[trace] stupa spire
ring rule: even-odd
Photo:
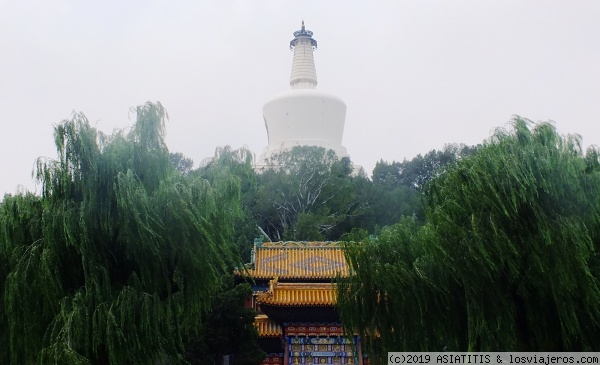
[[[317,41],[312,38],[313,32],[305,29],[304,19],[302,23],[301,29],[293,33],[295,38],[290,43],[290,47],[294,52],[292,67],[291,72],[290,84],[293,89],[314,89],[318,83],[314,61],[313,52],[317,47]]]

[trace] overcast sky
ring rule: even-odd
[[[340,96],[348,105],[343,143],[355,164],[363,165],[369,175],[378,159],[402,161],[452,143],[477,144],[488,138],[495,128],[505,126],[514,113],[535,121],[554,120],[560,132],[582,134],[584,145],[600,144],[600,1],[428,1],[308,1],[184,1],[148,0],[58,1],[0,0],[0,195],[16,192],[18,184],[35,191],[31,174],[37,156],[57,157],[53,143],[53,126],[77,111],[83,112],[95,127],[105,132],[131,125],[135,119],[129,108],[150,101],[160,101],[168,111],[167,142],[170,150],[193,158],[196,163],[213,155],[216,146],[249,147],[258,157],[268,142],[261,111],[264,103],[275,94],[288,89],[292,55],[288,45],[303,18],[318,42],[315,60],[319,84],[317,88]]]

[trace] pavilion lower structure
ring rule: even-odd
[[[368,359],[363,359],[360,338],[356,336],[347,336],[342,327],[336,305],[336,292],[333,280],[336,276],[348,276],[348,268],[342,247],[337,242],[255,242],[253,262],[247,270],[237,274],[254,280],[253,297],[246,303],[257,311],[255,322],[259,335],[259,344],[268,355],[262,364],[268,365],[315,364],[355,364],[368,365]]]

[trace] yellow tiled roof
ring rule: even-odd
[[[282,335],[282,329],[280,325],[267,317],[265,314],[256,315],[254,324],[257,328],[260,337],[278,337]]]
[[[284,306],[332,306],[336,304],[336,294],[334,285],[330,283],[283,283],[273,282],[271,286],[270,290],[257,296],[257,302],[260,304],[266,304]]]
[[[277,277],[281,279],[299,278],[304,279],[329,279],[339,275],[348,277],[348,266],[344,254],[343,248],[334,242],[285,242],[279,243],[267,242],[255,248],[255,269],[248,269],[248,275],[254,278],[263,279],[269,279]]]

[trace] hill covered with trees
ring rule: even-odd
[[[253,311],[243,308],[243,300],[251,291],[249,284],[233,285],[233,270],[249,260],[254,239],[261,236],[271,241],[345,240],[353,277],[340,281],[338,295],[343,325],[362,334],[366,351],[375,354],[390,351],[503,351],[598,350],[597,338],[600,333],[600,256],[600,154],[597,147],[582,151],[580,137],[560,136],[550,123],[535,124],[517,116],[510,131],[499,130],[480,146],[450,145],[401,162],[380,160],[370,176],[356,171],[348,158],[339,159],[330,151],[314,147],[297,147],[274,157],[257,171],[250,150],[221,147],[197,169],[190,158],[169,151],[163,139],[166,112],[158,102],[137,107],[137,120],[130,130],[106,135],[92,128],[83,114],[75,114],[55,127],[56,160],[39,159],[35,173],[42,187],[41,196],[28,193],[4,196],[0,211],[0,362],[10,364],[36,363],[87,364],[218,364],[224,354],[232,354],[232,364],[259,364],[263,355],[256,343]]]
[[[334,153],[319,147],[299,146],[275,156],[264,166],[259,169],[253,169],[251,152],[245,149],[233,150],[228,147],[218,148],[214,157],[205,161],[200,168],[183,173],[208,179],[214,179],[214,166],[227,166],[242,182],[241,192],[244,217],[236,226],[236,240],[241,253],[248,260],[254,237],[261,237],[273,241],[288,240],[315,241],[324,240],[331,241],[338,240],[354,229],[363,229],[376,235],[384,226],[396,223],[403,216],[415,217],[419,221],[424,220],[424,207],[423,192],[428,181],[441,174],[446,167],[473,153],[478,148],[453,144],[439,151],[433,150],[424,155],[400,162],[378,161],[370,179],[362,170],[356,173],[349,158],[338,159]],[[176,164],[182,156],[172,156]]]

